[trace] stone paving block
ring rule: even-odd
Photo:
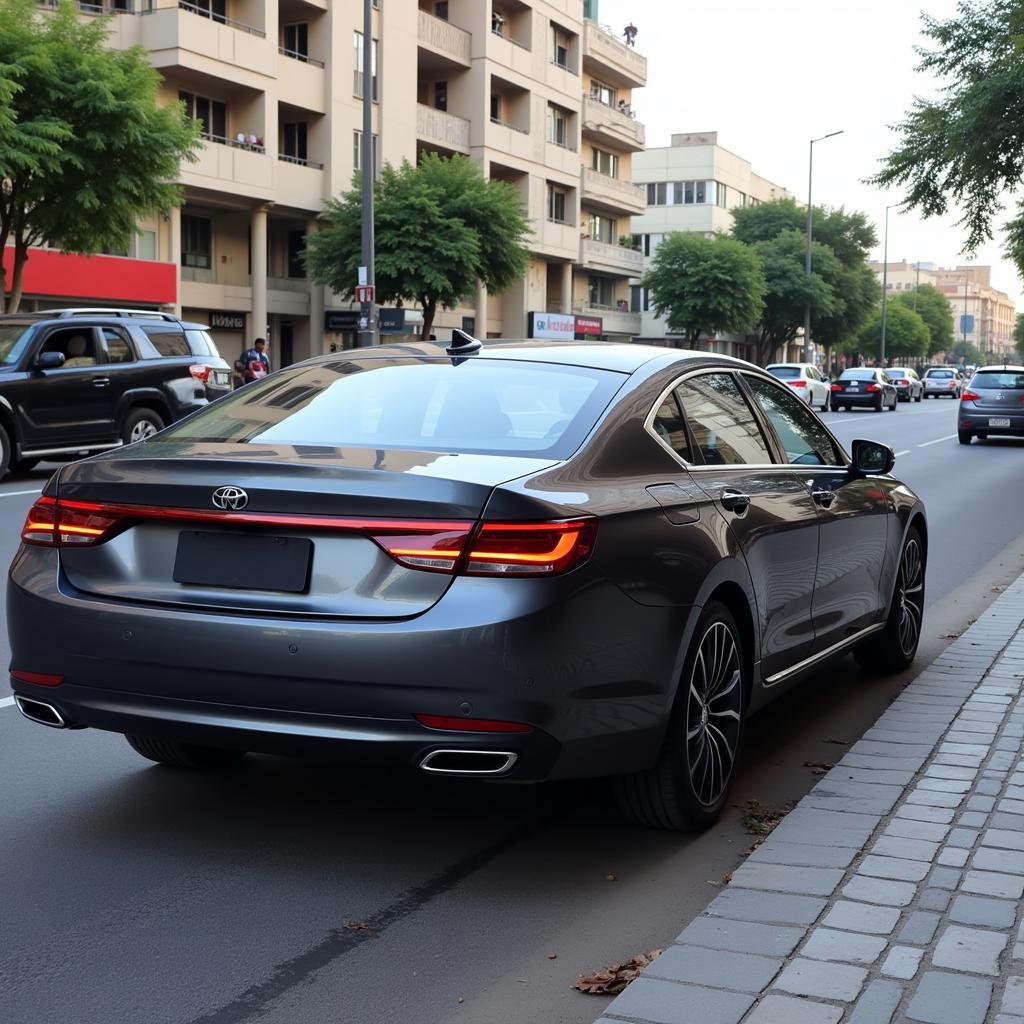
[[[832,771],[801,800],[801,807],[818,808],[840,812],[850,811],[881,815],[888,813],[903,793],[903,787],[859,782],[847,782],[835,777]]]
[[[952,895],[949,891],[931,888],[927,888],[923,892],[920,898],[919,905],[921,909],[940,912],[945,911],[949,904]]]
[[[1024,813],[1024,801],[1013,799],[1003,799],[998,801],[997,806],[1000,811],[1007,813],[1020,815]]]
[[[952,868],[939,866],[933,869],[928,879],[928,885],[937,888],[954,890],[960,883],[962,871]]]
[[[845,872],[841,869],[802,867],[746,862],[733,872],[731,886],[738,888],[793,893],[816,896],[826,896],[834,892]]]
[[[923,821],[935,823],[951,823],[955,815],[955,811],[951,809],[916,806],[908,804],[902,804],[895,812],[896,818]]]
[[[917,882],[921,881],[928,872],[929,866],[926,862],[868,855],[861,860],[856,869],[858,874],[874,877],[900,881]]]
[[[1004,929],[1012,927],[1016,918],[1016,906],[1015,901],[960,894],[953,901],[948,913],[950,920],[960,924],[975,925]]]
[[[940,851],[937,862],[941,865],[960,868],[965,865],[969,856],[969,850],[947,847]]]
[[[963,801],[963,795],[929,791],[914,788],[906,797],[907,803],[929,806],[952,808],[958,807]]]
[[[793,951],[805,935],[804,929],[717,918],[699,917],[689,924],[685,930],[677,937],[676,942],[715,949],[780,957],[784,957]]]
[[[971,789],[972,783],[967,780],[945,779],[926,777],[919,780],[916,788],[931,791],[949,793],[965,794]]]
[[[883,758],[871,755],[847,753],[837,763],[837,767],[844,767],[874,769],[892,769],[917,772],[927,759],[921,756],[895,756]]]
[[[925,951],[905,946],[894,946],[890,951],[880,969],[883,975],[904,980],[909,980],[913,978],[917,971]]]
[[[645,976],[679,982],[696,984],[755,994],[766,988],[784,964],[782,959],[750,954],[709,949],[688,945],[674,945],[665,950],[645,971]]]
[[[891,756],[898,757],[919,756],[926,759],[931,753],[933,745],[925,743],[893,743],[862,739],[851,746],[849,752],[876,757],[882,757]]]
[[[979,768],[983,760],[983,756],[968,756],[946,753],[940,753],[934,758],[934,763],[967,767]]]
[[[867,976],[866,969],[843,964],[817,961],[799,957],[787,965],[775,983],[773,988],[799,995],[850,1002],[857,997]]]
[[[896,1009],[902,999],[903,989],[899,984],[891,981],[876,979],[870,982],[857,1002],[846,1024],[890,1024]]]
[[[742,889],[730,889],[718,895],[706,909],[707,914],[738,920],[766,923],[809,925],[815,921],[825,907],[826,901],[822,898],[790,894],[778,894]]]
[[[1020,899],[1024,894],[1024,877],[988,871],[967,870],[960,887],[965,891],[978,894],[987,895],[1010,899]]]
[[[807,843],[800,844],[783,842],[770,838],[751,854],[747,862],[759,862],[797,866],[842,868],[846,868],[860,851],[851,847],[826,846]]]
[[[1001,791],[1001,785],[995,780],[987,779],[983,779],[977,782],[976,791],[978,794],[990,796],[998,796]]]
[[[932,764],[925,770],[925,776],[929,778],[938,778],[968,781],[972,781],[976,778],[978,773],[976,769],[959,766],[936,764]]]
[[[927,840],[902,838],[884,834],[876,840],[871,852],[881,855],[931,862],[937,854],[939,843]]]
[[[911,746],[922,743],[929,745],[935,742],[942,734],[941,728],[925,729],[921,728],[912,730],[903,728],[886,729],[873,727],[865,732],[863,738],[868,741],[874,741],[887,742],[903,746]]]
[[[972,829],[958,827],[952,829],[947,839],[947,844],[954,847],[969,849],[973,848],[978,838],[979,832]]]
[[[639,1019],[652,1024],[737,1024],[755,1000],[752,995],[717,990],[642,977],[632,983],[612,1003],[607,1012],[619,1017]]]
[[[857,782],[875,784],[893,785],[904,787],[910,784],[914,777],[916,771],[891,769],[886,767],[866,768],[858,768],[837,764],[828,774],[828,779],[840,779],[847,782]]]
[[[1017,976],[1012,976],[1007,979],[1001,1005],[1002,1013],[1024,1016],[1024,978]]]
[[[856,875],[842,889],[843,895],[849,899],[895,907],[905,906],[911,902],[916,894],[916,886],[909,882],[892,881]]]
[[[949,925],[941,935],[932,953],[932,963],[936,966],[979,974],[998,975],[998,960],[1009,939],[1008,934],[953,925]]]
[[[888,941],[882,936],[840,931],[820,926],[812,932],[808,941],[801,951],[801,956],[817,960],[845,962],[868,965],[877,961]]]
[[[973,811],[965,811],[960,816],[958,820],[958,824],[965,827],[976,828],[983,828],[987,822],[988,818],[987,814],[983,812]]]
[[[971,862],[972,868],[1014,874],[1024,874],[1024,852],[1012,850],[1005,850],[988,847],[981,847],[975,853]]]
[[[997,1014],[994,1020],[994,1024],[1024,1024],[1024,1017],[1004,1014]]]
[[[1024,832],[1024,816],[1009,812],[1007,812],[1000,808],[993,813],[989,820],[990,827],[995,829]]]
[[[883,835],[909,839],[920,839],[932,842],[941,842],[949,832],[949,826],[941,823],[916,821],[907,819],[894,818],[886,826]]]
[[[992,734],[987,732],[981,733],[973,731],[953,729],[946,734],[946,742],[956,742],[969,744],[991,739]]]
[[[944,742],[939,749],[939,754],[954,754],[964,756],[983,758],[989,753],[989,749],[987,745],[979,744],[968,744]]]
[[[965,804],[968,811],[988,813],[995,807],[995,801],[994,797],[983,795],[970,796]]]
[[[941,919],[940,915],[925,911],[914,911],[909,916],[906,922],[896,938],[896,942],[923,945],[930,943]]]
[[[887,935],[895,928],[900,916],[899,909],[866,905],[862,903],[840,900],[828,912],[822,922],[823,926],[871,934]]]
[[[909,1019],[927,1024],[984,1024],[992,994],[992,983],[986,980],[941,972],[929,971],[924,974],[905,1013]]]
[[[843,1013],[843,1008],[822,1003],[810,1002],[803,999],[771,994],[761,1000],[746,1020],[745,1024],[837,1024]]]
[[[772,836],[786,842],[808,842],[827,845],[862,847],[876,828],[882,815],[872,815],[849,811],[843,812],[800,805],[785,818]]]
[[[1007,771],[1013,766],[1014,758],[1010,752],[1006,751],[997,751],[990,759],[988,763],[988,767],[995,770],[1003,770]]]

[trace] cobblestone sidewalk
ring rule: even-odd
[[[908,686],[876,723],[735,872],[730,885],[608,1009],[598,1024],[627,1021],[660,1024],[886,1024],[897,1020],[930,1024],[1024,1024],[1024,764],[1020,755],[1024,730],[1024,576],[993,604],[989,611]]]

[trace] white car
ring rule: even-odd
[[[770,364],[766,368],[768,372],[795,391],[798,397],[812,407],[816,406],[822,411],[827,411],[830,405],[831,391],[830,383],[814,365],[801,363]]]
[[[958,401],[962,388],[962,381],[955,368],[934,368],[928,370],[923,377],[925,398],[940,397],[948,397]]]

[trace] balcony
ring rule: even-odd
[[[292,54],[292,53],[279,47],[278,64],[278,79],[279,101],[298,108],[322,114],[327,112],[325,100],[326,91],[325,84],[326,73],[322,62]]]
[[[417,104],[416,130],[418,140],[431,146],[468,155],[470,148],[470,124],[467,120],[423,104]]]
[[[647,80],[647,59],[631,47],[627,46],[608,31],[592,21],[586,20],[584,24],[583,45],[583,67],[600,79],[616,86],[628,88],[643,87]]]
[[[644,269],[644,259],[642,253],[627,247],[585,238],[581,240],[579,261],[585,269],[633,278],[642,276]]]
[[[587,304],[573,304],[573,313],[581,316],[598,317],[602,319],[602,333],[606,335],[621,335],[631,337],[638,337],[641,332],[641,314],[622,310],[613,307],[595,306]]]
[[[646,144],[646,136],[645,127],[642,123],[588,95],[584,95],[582,109],[582,130],[585,135],[610,144],[614,147],[632,152],[644,151]]]
[[[185,185],[269,200],[274,198],[274,186],[273,182],[274,162],[262,149],[239,146],[226,139],[218,140],[211,139],[206,141],[197,154],[197,162],[181,164],[180,181]]]
[[[322,164],[302,160],[279,153],[276,170],[276,190],[280,202],[304,210],[317,212],[322,208],[325,195],[325,177]]]
[[[584,168],[582,175],[582,200],[585,204],[617,214],[639,215],[645,212],[646,206],[645,194],[642,188],[629,182],[614,178],[589,168]]]
[[[420,61],[422,70],[433,69],[440,70],[469,69],[471,61],[471,34],[445,20],[434,16],[423,10],[418,10],[418,45],[423,54]]]

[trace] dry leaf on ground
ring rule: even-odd
[[[839,738],[827,737],[824,741],[825,743],[835,745],[850,745],[851,741]]]
[[[606,968],[591,975],[581,976],[573,983],[572,987],[586,994],[605,995],[615,995],[622,991],[651,963],[662,953],[660,948],[645,953],[641,953],[622,963],[613,964]]]
[[[774,829],[786,814],[795,806],[794,802],[789,802],[778,808],[765,808],[756,800],[747,801],[747,810],[742,819],[742,823],[746,831],[757,838],[747,851],[747,856],[756,849]]]

